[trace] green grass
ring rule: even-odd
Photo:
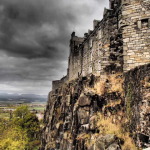
[[[29,110],[34,110],[32,109],[39,111],[44,111],[45,107],[37,106],[33,107],[29,107]]]
[[[5,118],[5,119],[10,117],[10,115],[11,114],[7,113],[0,112],[0,118]]]
[[[10,111],[6,109],[14,109],[15,110],[18,106],[19,105],[14,105],[16,104],[12,105],[0,106],[0,118],[3,118],[8,119],[10,116]],[[30,111],[34,110],[38,112],[39,113],[44,113],[44,111],[45,107],[43,106],[39,106],[38,107],[39,103],[34,104],[33,105],[32,107],[31,104],[27,103],[29,104],[24,104],[28,106],[29,106],[29,110],[32,110]],[[35,105],[37,104],[37,106]]]

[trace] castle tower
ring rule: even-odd
[[[70,45],[70,52],[68,66],[68,72],[69,80],[71,80],[77,78],[78,76],[81,72],[81,51],[79,51],[79,47],[82,42],[84,41],[84,38],[78,37],[75,35],[75,32],[72,32],[71,36]]]
[[[109,5],[110,9],[114,9],[115,7],[119,7],[118,6],[121,2],[121,0],[109,0]]]
[[[122,27],[123,31],[123,37],[124,63],[123,69],[125,72],[136,67],[137,66],[143,65],[149,63],[150,63],[150,1],[148,0],[122,0],[122,16],[120,20],[119,21],[119,26]]]

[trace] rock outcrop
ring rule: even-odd
[[[91,74],[85,77],[81,77],[77,79],[64,84],[64,85],[54,91],[50,92],[44,119],[45,126],[43,130],[42,139],[42,143],[41,150],[135,150],[139,148],[146,148],[150,147],[149,138],[150,133],[149,122],[150,116],[149,112],[150,108],[149,104],[150,100],[150,65],[144,65],[129,71],[124,74],[118,72],[114,74],[107,73],[103,76],[97,77]]]

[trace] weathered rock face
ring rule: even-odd
[[[65,84],[58,89],[57,89],[49,93],[49,99],[45,113],[45,119],[44,117],[45,126],[43,130],[42,139],[42,143],[41,150],[111,150],[137,150],[136,146],[143,148],[149,147],[149,135],[150,131],[149,126],[149,108],[150,110],[149,102],[150,94],[149,96],[150,84],[150,65],[145,65],[130,71],[125,74],[120,73],[112,74],[106,74],[102,76],[97,77],[90,75],[86,77],[82,77],[70,82]]]
[[[147,65],[138,67],[133,70],[132,70],[125,74],[125,93],[126,97],[125,97],[127,112],[128,117],[130,121],[130,132],[138,133],[133,137],[135,138],[137,142],[139,147],[150,147],[150,64]]]

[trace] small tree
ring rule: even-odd
[[[4,119],[0,119],[0,150],[25,150],[27,143],[28,145],[28,140],[27,133],[14,125],[10,120]]]
[[[27,134],[30,141],[32,141],[36,139],[38,139],[38,137],[40,129],[40,124],[38,119],[35,114],[31,113],[27,106],[22,106],[18,107],[14,113],[14,118],[13,120],[14,124],[23,130],[26,131]]]
[[[0,149],[3,150],[25,150],[26,146],[28,143],[28,138],[26,132],[24,132],[24,131],[20,129],[15,127],[11,127],[10,129],[10,127],[6,130],[4,130],[0,138]]]
[[[28,108],[28,106],[23,105],[21,106],[20,106],[16,109],[14,113],[14,117],[18,118],[23,119],[27,116],[26,115],[30,114],[30,112]]]

